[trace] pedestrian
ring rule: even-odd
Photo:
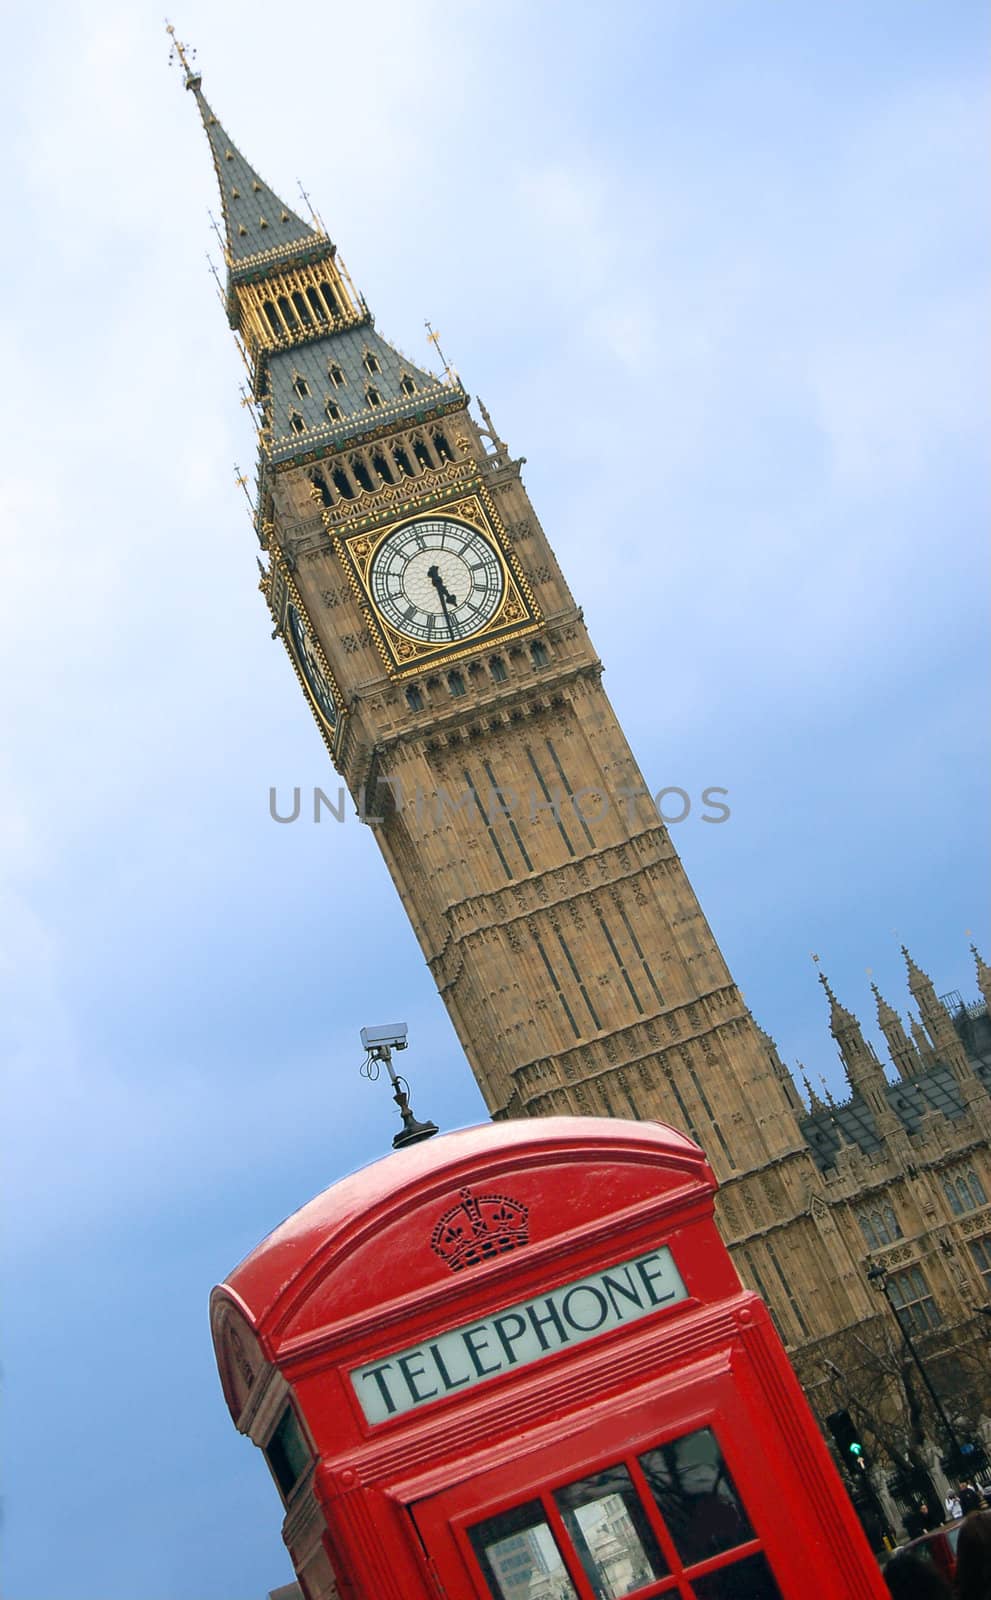
[[[945,1502],[946,1520],[951,1521],[957,1519],[962,1515],[962,1510],[961,1501],[959,1495],[956,1491],[952,1490],[946,1495]]]
[[[932,1562],[912,1550],[895,1553],[884,1568],[884,1578],[893,1600],[953,1600],[953,1592],[948,1581]]]
[[[957,1548],[956,1592],[959,1600],[991,1600],[991,1511],[974,1510],[967,1515],[960,1529]]]
[[[981,1504],[981,1497],[974,1485],[968,1482],[961,1485],[960,1492],[960,1498],[962,1514],[966,1515],[971,1511],[979,1509]]]

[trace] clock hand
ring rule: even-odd
[[[442,612],[448,628],[449,635],[453,640],[454,634],[452,620],[448,611],[448,604],[457,605],[456,597],[448,591],[441,578],[437,564],[429,566],[427,574],[436,590],[440,600]]]

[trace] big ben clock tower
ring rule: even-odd
[[[261,420],[257,528],[265,556],[261,589],[329,754],[363,816],[367,816],[493,1117],[577,1113],[663,1118],[701,1142],[748,1232],[759,1208],[746,1192],[757,1169],[779,1215],[804,1207],[812,1161],[795,1121],[802,1108],[787,1072],[755,1026],[714,940],[601,683],[601,664],[514,462],[484,409],[476,422],[457,377],[436,378],[405,359],[382,337],[327,234],[286,207],[241,155],[203,97],[200,77],[181,51],[186,83],[202,115],[220,186],[226,238],[226,309],[245,355]]]

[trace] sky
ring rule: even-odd
[[[302,180],[385,335],[420,365],[433,365],[424,319],[509,444],[606,666],[605,685],[652,787],[681,786],[695,802],[672,836],[736,980],[785,1059],[844,1092],[811,951],[880,1049],[867,975],[906,1013],[902,941],[943,991],[977,999],[968,930],[988,956],[987,410],[988,216],[984,193],[988,12],[979,3],[877,0],[868,7],[757,0],[500,0],[367,0],[360,8],[187,0],[175,26],[195,47],[208,99],[250,162],[294,206]],[[6,21],[7,290],[0,309],[3,500],[0,1032],[4,1046],[3,1600],[257,1600],[293,1575],[280,1537],[281,1504],[258,1452],[235,1432],[220,1394],[206,1320],[208,1291],[275,1224],[338,1176],[389,1148],[396,1116],[385,1088],[360,1077],[362,1025],[405,1018],[414,1110],[449,1129],[483,1119],[484,1108],[371,835],[356,819],[276,825],[268,797],[337,783],[257,587],[256,542],[235,470],[252,467],[254,432],[239,395],[244,375],[208,269],[218,204],[207,144],[154,7],[55,0]],[[711,784],[728,789],[729,821],[704,825],[698,797]]]

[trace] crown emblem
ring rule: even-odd
[[[528,1243],[528,1207],[506,1196],[494,1195],[474,1196],[469,1188],[462,1188],[459,1203],[445,1212],[434,1227],[431,1237],[431,1248],[455,1271],[479,1264]]]

